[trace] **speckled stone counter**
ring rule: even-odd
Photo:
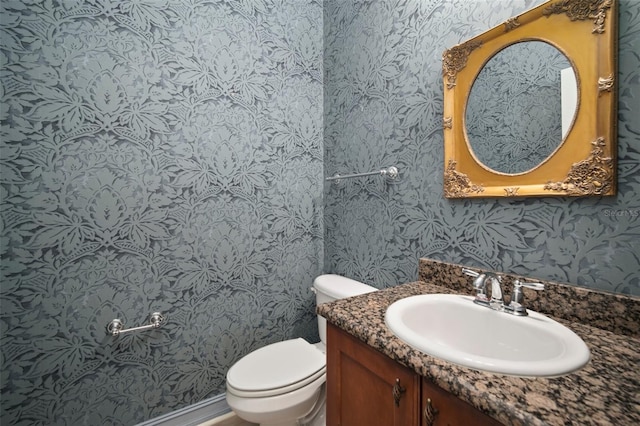
[[[548,315],[570,328],[585,341],[591,352],[591,359],[587,365],[577,372],[557,378],[521,378],[477,371],[438,359],[411,348],[393,335],[384,322],[385,309],[394,301],[414,295],[433,293],[461,293],[454,288],[418,281],[347,299],[340,300],[319,306],[317,312],[330,322],[398,362],[412,369],[420,375],[429,378],[436,384],[506,425],[640,425],[640,339],[636,336],[625,335],[586,324]],[[632,308],[639,306],[633,301]]]

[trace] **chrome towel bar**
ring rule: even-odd
[[[342,179],[345,179],[361,177],[375,175],[381,175],[389,178],[390,179],[396,179],[399,174],[398,168],[391,166],[390,167],[381,169],[381,170],[369,172],[352,174],[346,175],[341,175],[337,173],[334,176],[326,178],[326,181],[333,181],[338,182]]]
[[[164,316],[159,312],[155,312],[150,315],[149,320],[150,324],[142,326],[124,329],[124,323],[119,319],[113,319],[107,326],[107,332],[113,336],[117,336],[121,334],[131,332],[138,331],[142,331],[155,328],[159,328],[166,320],[165,316]]]

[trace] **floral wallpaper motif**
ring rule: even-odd
[[[548,158],[562,142],[561,70],[572,67],[566,57],[552,45],[538,41],[528,41],[509,46],[496,54],[485,64],[474,83],[468,98],[465,121],[467,136],[474,154],[487,167],[503,173],[521,173],[532,169]]]
[[[416,279],[419,256],[548,279],[607,291],[640,296],[640,128],[637,119],[640,109],[640,3],[634,0],[619,0],[619,56],[618,195],[610,198],[553,198],[448,200],[443,197],[443,161],[441,52],[543,2],[538,0],[424,0],[386,1],[326,0],[324,6],[325,44],[325,174],[367,171],[396,164],[400,171],[400,179],[388,183],[377,177],[347,181],[326,188],[325,215],[325,269],[385,287]]]
[[[620,293],[639,295],[639,159],[640,63],[640,5],[632,0],[620,0],[619,195],[608,199],[445,200],[442,195],[441,51],[539,3],[533,0],[367,0],[5,0],[0,4],[1,178],[0,264],[2,271],[0,302],[2,422],[11,425],[131,425],[224,392],[224,372],[238,358],[263,344],[298,336],[315,339],[313,299],[307,288],[320,272],[337,272],[383,287],[416,279],[418,258],[423,256],[574,283]],[[110,338],[104,326],[116,316],[128,326],[140,325],[156,309],[168,314],[168,324],[157,331]],[[369,170],[397,164],[402,176],[392,184],[375,177],[322,186],[323,174]]]
[[[295,337],[316,338],[313,294],[308,290],[314,277],[322,272],[323,229],[322,74],[322,2],[310,0],[167,1],[73,0],[9,0],[1,3],[1,195],[2,201],[1,244],[2,423],[9,425],[131,425],[224,392],[224,377],[229,366],[247,352],[275,341]],[[154,310],[169,317],[162,329],[112,338],[105,333],[110,319],[121,318],[127,327],[143,325]]]

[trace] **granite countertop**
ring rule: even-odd
[[[433,293],[456,293],[455,289],[418,281],[367,294],[320,305],[316,311],[330,322],[398,362],[412,369],[420,375],[428,378],[441,387],[506,425],[640,425],[640,341],[638,337],[619,334],[582,323],[550,316],[571,329],[583,339],[591,351],[591,361],[579,371],[558,378],[521,378],[477,371],[438,359],[411,348],[393,335],[384,322],[385,309],[396,300],[414,295]]]

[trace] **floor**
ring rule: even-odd
[[[239,418],[233,413],[229,413],[211,420],[201,424],[198,426],[258,426],[258,425],[251,423],[245,421]]]

